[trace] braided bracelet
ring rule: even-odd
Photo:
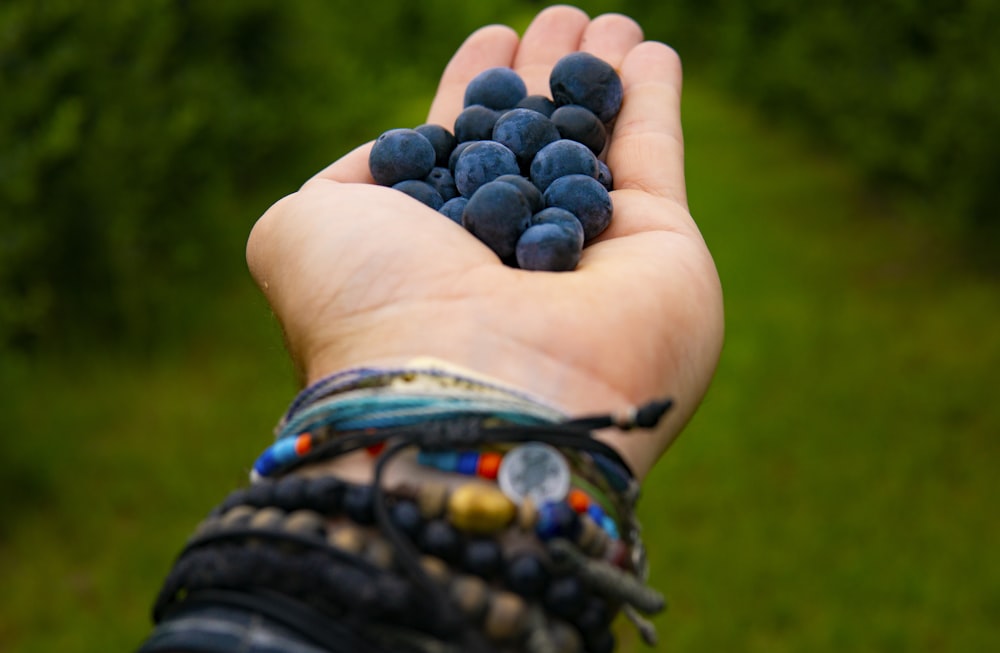
[[[278,603],[291,601],[319,619],[332,619],[373,640],[398,642],[416,651],[465,650],[502,651],[513,645],[533,652],[612,651],[611,615],[622,609],[650,644],[656,632],[640,614],[653,614],[666,607],[661,595],[645,585],[645,557],[634,509],[639,487],[626,464],[613,449],[592,437],[592,431],[609,426],[651,428],[671,405],[668,399],[623,414],[565,420],[550,408],[499,387],[427,370],[367,370],[333,376],[303,391],[278,425],[278,440],[254,464],[253,484],[230,495],[200,526],[179,556],[155,603],[154,621],[168,620],[191,601],[221,600],[253,603],[261,613],[294,621]],[[403,450],[416,448],[420,463],[473,478],[452,488],[442,482],[385,488],[384,471]],[[374,453],[374,480],[369,484],[351,483],[331,476],[309,477],[296,473],[310,463],[337,458],[362,448]]]

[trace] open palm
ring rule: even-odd
[[[586,50],[618,68],[626,94],[606,155],[615,179],[612,226],[586,248],[576,271],[557,273],[523,271],[507,267],[486,247],[459,226],[400,192],[374,185],[367,166],[370,143],[346,155],[269,210],[255,226],[248,245],[249,266],[282,324],[290,353],[309,381],[334,371],[358,365],[400,363],[418,356],[434,357],[526,390],[573,414],[613,410],[669,394],[678,405],[655,438],[611,438],[640,474],[645,473],[695,410],[714,371],[722,340],[721,290],[712,259],[686,206],[680,109],[681,70],[677,55],[663,43],[643,42],[640,27],[621,15],[605,15],[592,20],[575,8],[557,7],[540,12],[520,40],[512,30],[498,26],[485,27],[467,38],[445,70],[426,122],[451,126],[461,109],[465,85],[479,72],[492,66],[511,66],[525,79],[529,93],[548,94],[548,75],[555,61],[571,51]]]

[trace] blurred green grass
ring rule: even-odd
[[[670,612],[657,619],[664,651],[1000,651],[1000,567],[993,563],[1000,527],[996,518],[999,410],[994,399],[1000,351],[1000,283],[967,267],[929,227],[862,193],[853,175],[705,87],[689,80],[684,103],[691,205],[716,258],[726,293],[727,342],[716,381],[692,425],[650,477],[642,504],[654,580],[672,602]],[[26,652],[131,650],[148,631],[148,607],[174,554],[198,519],[231,488],[239,484],[296,387],[268,311],[247,281],[220,299],[198,333],[141,361],[97,350],[49,360],[5,361],[0,377],[4,424],[0,567],[6,590],[0,600],[0,650]],[[625,650],[640,649],[624,626]]]

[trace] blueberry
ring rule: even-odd
[[[461,154],[468,146],[477,141],[464,141],[456,145],[449,157],[448,164],[449,169],[454,176],[457,161]]]
[[[481,105],[471,105],[463,110],[455,120],[454,131],[458,143],[475,140],[491,140],[493,127],[502,113]]]
[[[542,194],[534,184],[527,178],[516,174],[507,174],[496,177],[495,181],[500,181],[511,184],[518,188],[525,197],[533,213],[540,211],[544,208],[544,200]]]
[[[562,271],[570,271],[576,268],[582,254],[582,248],[578,238],[573,232],[557,224],[538,224],[527,227],[517,242],[515,251],[518,267],[528,270],[557,272]]]
[[[532,215],[530,206],[524,196],[514,185],[503,182],[494,181],[482,185],[470,198],[463,214],[463,224],[472,234],[489,247],[502,259],[514,254],[518,240],[529,224]]]
[[[542,148],[535,157],[530,167],[530,179],[542,192],[557,178],[572,174],[583,174],[596,178],[599,170],[597,158],[589,148],[578,142],[566,139],[560,139]]]
[[[604,162],[599,160],[598,162],[599,170],[597,179],[609,192],[613,190],[613,176],[609,167]]]
[[[599,155],[604,149],[607,139],[607,131],[604,125],[592,111],[579,105],[565,105],[556,109],[550,118],[557,128],[561,137],[579,142],[587,146],[594,154]]]
[[[506,111],[495,123],[492,133],[492,139],[506,146],[513,151],[522,170],[527,170],[532,160],[539,150],[560,138],[560,133],[556,125],[549,118],[538,112],[523,108]]]
[[[467,86],[464,97],[464,107],[479,104],[494,109],[507,109],[515,107],[527,94],[525,83],[513,69],[506,67],[494,67],[483,71],[474,77]]]
[[[558,207],[550,207],[542,210],[533,215],[531,221],[531,225],[552,224],[567,230],[572,234],[577,243],[577,247],[582,249],[585,238],[582,224],[573,214],[566,210]]]
[[[436,156],[435,165],[439,167],[447,167],[449,157],[457,142],[457,140],[453,133],[443,126],[435,124],[423,124],[414,129],[430,141],[435,150]]]
[[[610,222],[613,210],[610,194],[599,181],[590,176],[575,174],[556,179],[545,191],[544,196],[547,207],[557,207],[565,209],[574,215],[583,226],[585,238],[588,242],[606,229]]]
[[[458,192],[454,180],[452,172],[446,167],[435,167],[424,180],[434,188],[445,202],[457,196]]]
[[[550,118],[556,107],[555,103],[544,95],[528,95],[517,104],[515,108],[524,108],[536,111]]]
[[[442,197],[434,187],[426,181],[416,180],[404,180],[392,186],[393,189],[400,191],[428,206],[433,209],[437,210],[443,205],[444,201]]]
[[[424,179],[434,166],[436,156],[434,146],[423,136],[413,129],[393,129],[385,132],[378,137],[372,147],[369,158],[369,169],[376,183],[385,186],[392,186],[401,181],[412,179]]]
[[[446,201],[438,210],[438,211],[453,221],[460,225],[462,224],[462,216],[469,199],[459,196]]]
[[[611,65],[595,56],[584,52],[576,52],[565,56],[556,63],[550,75],[550,87],[553,99],[557,106],[574,104],[583,106],[594,112],[602,122],[609,123],[618,115],[623,99],[623,86],[620,78]]]
[[[457,189],[462,196],[470,198],[480,186],[505,174],[519,174],[519,167],[513,152],[502,144],[491,141],[480,141],[469,146],[463,150],[456,163],[454,176]]]

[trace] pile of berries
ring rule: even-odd
[[[612,66],[591,54],[577,52],[559,59],[550,76],[551,99],[541,95],[527,95],[525,82],[510,68],[489,68],[474,78],[465,89],[464,108],[451,129],[428,123],[412,129],[392,129],[380,135],[371,149],[369,168],[376,183],[404,192],[465,227],[509,265],[531,270],[563,271],[575,269],[585,244],[607,229],[612,216],[612,173],[600,158],[623,99],[623,84]]]

